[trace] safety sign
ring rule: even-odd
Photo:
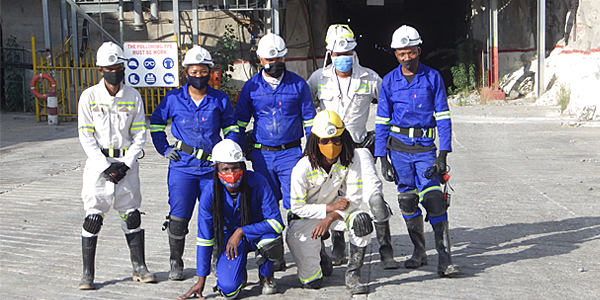
[[[179,87],[178,52],[177,44],[174,42],[128,42],[124,44],[124,56],[129,59],[126,65],[126,83],[133,87]]]

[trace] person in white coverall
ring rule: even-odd
[[[288,229],[286,239],[295,262],[298,268],[298,276],[304,288],[317,289],[322,286],[323,276],[321,261],[322,237],[327,234],[330,227],[342,223],[350,235],[350,258],[345,277],[346,285],[352,294],[359,294],[368,292],[367,287],[360,283],[360,270],[363,264],[366,247],[370,242],[370,235],[374,229],[370,215],[358,208],[362,201],[363,189],[361,162],[354,148],[354,143],[340,118],[335,112],[324,110],[315,117],[312,132],[308,137],[305,150],[301,159],[293,169],[291,179],[291,210],[288,216]]]
[[[371,101],[378,98],[380,88],[382,80],[376,72],[359,64],[358,57],[354,49],[357,45],[354,34],[348,25],[334,24],[329,27],[326,37],[327,47],[326,57],[331,54],[332,63],[314,72],[307,81],[314,99],[319,102],[321,109],[333,110],[341,117],[347,130],[355,143],[357,153],[362,165],[363,191],[363,200],[369,207],[373,216],[377,239],[380,245],[379,251],[383,269],[395,269],[400,267],[394,258],[389,221],[392,212],[383,197],[382,184],[375,170],[373,151],[375,131],[367,132],[366,126],[368,120]],[[334,265],[341,265],[346,260],[344,231],[341,227],[331,231],[333,248],[331,258]]]
[[[78,105],[78,117],[79,139],[88,158],[85,167],[83,177],[82,198],[86,215],[82,228],[83,276],[78,288],[82,290],[94,289],[94,275],[95,255],[98,235],[105,215],[112,207],[117,210],[122,219],[121,227],[125,234],[130,251],[131,260],[133,267],[133,281],[156,282],[156,276],[147,270],[144,257],[144,231],[141,227],[141,219],[139,209],[141,202],[138,159],[146,140],[145,110],[140,94],[134,89],[123,84],[124,66],[123,50],[117,45],[111,42],[106,42],[97,51],[96,65],[100,67],[100,73],[103,77],[99,83],[82,92]]]

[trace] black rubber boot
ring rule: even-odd
[[[183,273],[184,267],[183,259],[182,258],[184,250],[185,244],[185,237],[181,239],[177,239],[170,236],[169,235],[170,257],[170,270],[169,274],[168,279],[171,280],[179,281],[184,279]]]
[[[437,252],[439,257],[438,264],[438,275],[442,277],[449,276],[454,276],[462,274],[462,272],[459,266],[452,264],[449,242],[450,241],[448,233],[448,221],[441,221],[432,226],[433,227]]]
[[[83,275],[81,281],[78,286],[78,290],[93,290],[94,288],[95,264],[95,258],[97,242],[98,236],[90,237],[82,237],[82,247],[83,269]]]
[[[389,221],[385,221],[380,223],[374,222],[376,233],[377,239],[380,246],[379,248],[380,258],[382,265],[383,269],[396,269],[401,266],[394,260],[394,256],[393,249],[391,241],[391,234],[389,225]]]
[[[140,230],[139,232],[124,235],[127,236],[126,237],[130,252],[130,256],[133,268],[133,272],[132,277],[133,281],[138,281],[144,283],[153,283],[157,282],[157,278],[154,274],[149,272],[147,268],[145,263],[144,244],[144,230]]]
[[[339,231],[331,230],[331,235],[333,247],[332,252],[331,258],[333,266],[339,266],[343,264],[347,263],[346,252],[345,231]]]
[[[328,277],[332,275],[333,270],[333,266],[331,258],[328,256],[325,250],[325,246],[323,240],[321,240],[320,263],[323,275],[324,276]]]
[[[307,289],[319,289],[322,287],[323,283],[323,278],[320,278],[306,284],[302,284],[302,288]]]
[[[358,247],[350,242],[350,257],[345,275],[345,280],[346,286],[352,295],[357,294],[364,294],[368,292],[368,287],[360,283],[361,273],[360,271],[362,267],[364,261],[364,257],[366,252],[366,247]]]
[[[285,257],[282,255],[280,259],[276,261],[275,261],[273,266],[274,272],[282,272],[286,270],[286,264]],[[285,250],[284,245],[285,244],[281,243],[281,253],[285,253]]]
[[[404,262],[404,267],[410,269],[418,268],[423,265],[427,265],[427,257],[425,245],[424,228],[423,217],[424,216],[420,215],[409,219],[405,219],[406,224],[410,238],[414,246],[412,257]]]

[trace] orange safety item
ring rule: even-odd
[[[33,95],[38,98],[41,99],[45,99],[49,96],[46,94],[40,94],[36,89],[37,81],[43,79],[49,80],[48,81],[50,85],[50,90],[56,91],[56,82],[50,75],[42,73],[38,75],[35,75],[32,79],[30,83],[30,89]]]

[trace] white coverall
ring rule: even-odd
[[[356,159],[347,168],[337,162],[333,164],[328,175],[323,168],[313,169],[307,156],[304,156],[293,169],[291,177],[291,212],[303,219],[297,220],[292,220],[288,225],[286,240],[298,269],[298,275],[301,282],[307,284],[322,277],[320,262],[321,238],[311,239],[311,235],[315,226],[327,216],[326,205],[334,203],[340,198],[346,198],[350,200],[349,207],[343,211],[336,211],[343,219],[335,222],[331,225],[339,230],[347,229],[350,233],[350,242],[359,247],[366,247],[370,242],[371,236],[357,237],[352,227],[354,218],[357,214],[365,212],[358,208],[362,200],[362,189],[361,160]],[[355,158],[358,154],[355,150]]]
[[[378,99],[379,92],[382,80],[376,72],[360,65],[356,52],[354,52],[352,72],[349,82],[349,86],[339,81],[332,63],[314,72],[307,81],[314,99],[319,99],[321,110],[331,110],[337,113],[342,119],[346,128],[356,143],[362,143],[367,134],[366,126],[369,116],[370,106],[372,99]],[[362,166],[362,177],[364,186],[362,199],[367,206],[371,196],[378,192],[383,195],[382,184],[376,172],[373,156],[367,148],[357,148],[356,150],[360,158]]]
[[[80,142],[88,158],[85,167],[83,177],[82,198],[86,215],[95,214],[105,215],[112,205],[122,217],[140,207],[141,199],[139,176],[139,166],[137,159],[146,141],[146,132],[144,104],[138,91],[122,83],[120,89],[113,98],[109,93],[102,78],[99,83],[83,91],[79,100],[78,109],[78,125]],[[118,184],[114,184],[103,177],[103,172],[114,162],[123,162],[130,168],[122,180]],[[118,158],[106,157],[100,150],[109,148],[118,149],[126,149],[125,156]],[[121,227],[126,234],[137,232],[140,228],[129,230],[124,220]],[[94,235],[82,229],[82,236],[89,237]]]

